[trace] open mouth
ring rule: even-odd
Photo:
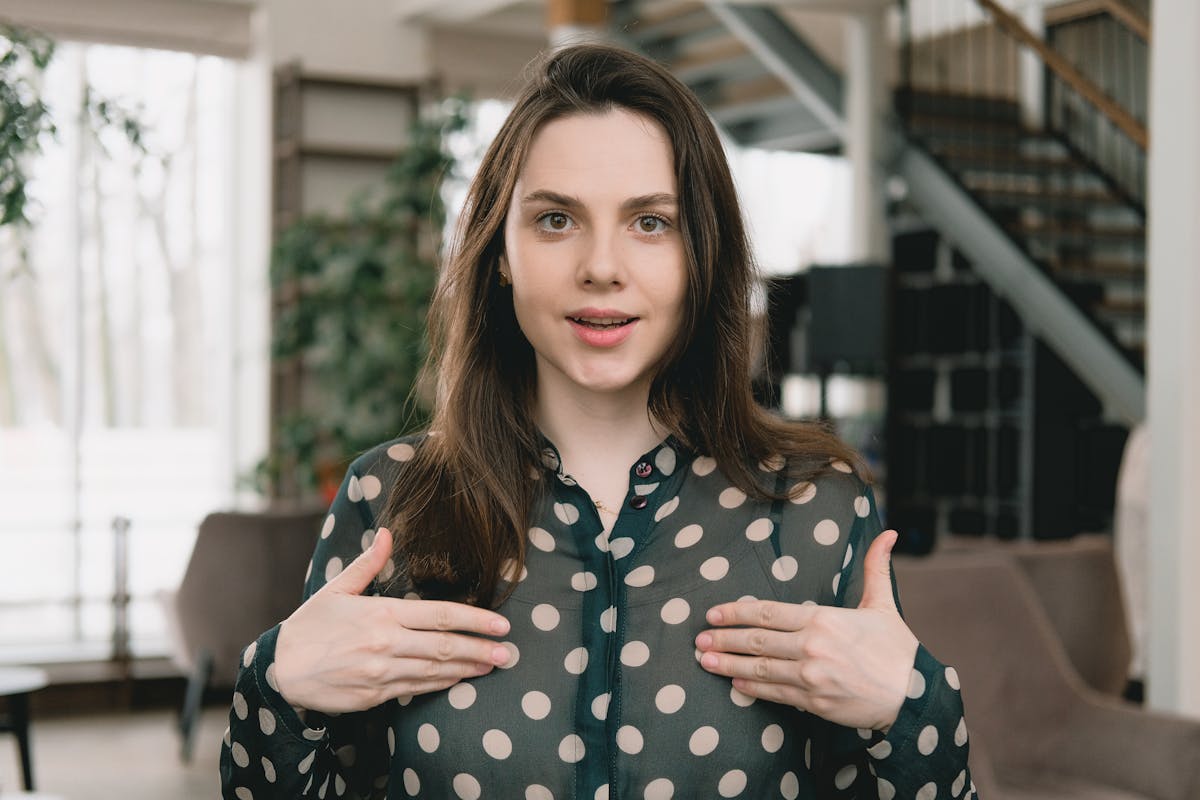
[[[585,327],[596,330],[609,330],[626,326],[639,318],[632,317],[621,319],[605,319],[573,317],[568,317],[572,322]]]

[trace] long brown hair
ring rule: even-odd
[[[774,497],[755,465],[771,456],[787,456],[791,482],[812,479],[836,459],[858,467],[858,456],[822,426],[781,421],[757,405],[752,395],[750,354],[755,333],[749,306],[755,271],[735,189],[718,135],[697,97],[658,63],[614,46],[589,44],[568,47],[534,62],[532,76],[475,174],[429,312],[430,355],[424,369],[437,388],[430,436],[400,473],[383,518],[389,521],[410,582],[424,593],[495,605],[502,572],[523,566],[525,534],[540,482],[529,478],[540,469],[540,437],[532,419],[536,368],[532,349],[517,324],[510,290],[497,283],[498,260],[504,250],[503,230],[512,193],[535,132],[549,121],[570,115],[602,113],[618,106],[657,121],[672,140],[688,277],[681,330],[650,389],[649,410],[655,420],[691,450],[712,456],[730,481],[752,496]]]

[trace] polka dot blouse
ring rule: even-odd
[[[273,663],[277,626],[244,650],[221,759],[223,796],[228,800],[316,798],[499,798],[503,800],[721,798],[915,798],[923,800],[975,797],[967,768],[968,744],[957,675],[919,647],[907,697],[889,733],[844,728],[803,710],[746,696],[699,665],[693,639],[707,626],[704,613],[715,604],[746,598],[855,607],[862,596],[864,554],[880,528],[871,491],[842,464],[811,484],[784,486],[779,461],[758,466],[791,500],[759,502],[732,486],[710,457],[693,457],[669,439],[631,465],[629,492],[608,535],[587,492],[561,471],[556,451],[548,445],[536,479],[545,482],[529,528],[526,569],[504,576],[519,585],[498,611],[511,621],[506,666],[436,693],[400,698],[367,711],[333,716],[309,713],[303,722],[275,690]],[[379,446],[353,463],[320,533],[305,591],[310,596],[369,546],[391,483],[420,441],[411,437]],[[389,562],[380,578],[396,580],[405,594],[403,566]]]

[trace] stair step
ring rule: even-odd
[[[1082,209],[1103,205],[1124,208],[1126,203],[1105,190],[1083,190],[1031,189],[1015,187],[1006,187],[970,186],[970,182],[965,182],[974,193],[978,194],[986,205],[1005,208],[1024,207]]]
[[[622,26],[623,32],[633,40],[642,49],[654,57],[669,56],[687,47],[712,38],[728,36],[728,31],[715,19],[702,3],[686,2],[638,13]]]
[[[1144,298],[1106,298],[1094,306],[1094,312],[1107,318],[1118,317],[1144,318],[1146,313],[1146,302]]]
[[[669,64],[672,71],[680,81],[690,86],[715,80],[738,80],[757,74],[766,74],[762,64],[745,46],[740,40],[731,37],[705,41],[687,51],[682,53]]]
[[[930,113],[940,115],[956,115],[979,116],[994,118],[1020,119],[1021,111],[1019,103],[1011,98],[952,92],[942,92],[898,89],[895,93],[895,104],[897,108],[912,113]]]
[[[702,97],[712,116],[720,125],[729,126],[749,121],[791,112],[798,104],[798,100],[780,80],[771,74],[747,81],[722,85],[715,88],[712,94]]]
[[[1123,281],[1138,283],[1143,282],[1146,276],[1144,261],[1123,261],[1103,259],[1045,259],[1046,266],[1054,275],[1069,279],[1096,279],[1110,282]]]
[[[990,170],[1006,173],[1031,174],[1049,174],[1071,173],[1090,174],[1083,165],[1066,155],[1028,155],[1006,149],[947,143],[936,146],[932,152],[956,171],[971,169]]]
[[[1143,244],[1145,239],[1145,229],[1140,226],[1102,227],[1079,225],[1066,225],[1056,222],[1036,222],[1024,220],[1006,223],[1005,227],[1016,235],[1025,237],[1070,242],[1097,240],[1120,243]]]

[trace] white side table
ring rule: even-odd
[[[0,696],[7,699],[8,713],[0,716],[0,732],[10,732],[16,735],[21,764],[24,790],[31,793],[34,787],[29,740],[29,698],[33,692],[48,685],[48,676],[43,670],[27,667],[0,667]]]

